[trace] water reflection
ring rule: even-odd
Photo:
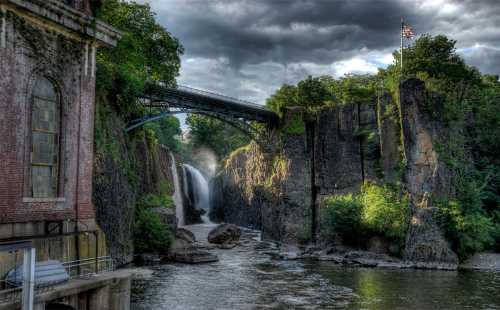
[[[326,262],[279,261],[271,260],[266,254],[253,250],[257,242],[245,241],[244,246],[229,250],[214,250],[221,260],[216,263],[196,266],[192,265],[170,264],[154,267],[155,271],[151,279],[135,280],[133,284],[132,297],[132,310],[148,309],[203,310],[270,309],[366,309],[375,310],[408,309],[412,310],[437,309],[500,309],[500,274],[475,272],[455,272],[412,270],[373,269],[345,267]],[[196,225],[194,229],[197,236],[203,236],[212,227],[208,225]]]
[[[335,266],[325,263],[308,264],[309,271],[316,272],[334,284],[351,288],[357,296],[346,309],[479,309],[500,309],[500,274],[496,273],[476,272],[459,272],[415,270],[380,269],[358,268]]]

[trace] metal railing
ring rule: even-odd
[[[256,103],[241,99],[228,96],[218,93],[210,91],[198,89],[191,87],[183,85],[178,85],[174,90],[176,89],[182,91],[200,95],[211,98],[216,99],[227,101],[228,101],[239,104],[252,107],[263,110],[268,110],[265,106],[257,104]]]
[[[107,272],[115,271],[113,259],[109,256],[102,256],[100,257],[83,259],[79,260],[64,262],[62,264],[68,274],[70,279],[87,279],[93,276]],[[6,280],[0,280],[0,304],[20,302],[22,297],[22,285],[16,285]],[[45,282],[41,284],[35,284],[35,295],[44,293],[54,289],[55,286],[65,282],[57,281],[52,282]]]
[[[90,258],[72,261],[62,263],[63,267],[65,268],[69,275],[70,279],[79,278],[87,278],[101,273],[113,271],[114,269],[114,262],[110,256],[102,256],[100,257]]]

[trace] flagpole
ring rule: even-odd
[[[403,36],[404,22],[403,18],[401,18],[401,22],[400,37],[401,42],[400,45],[400,55],[401,75],[403,74]]]

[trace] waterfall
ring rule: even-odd
[[[182,226],[185,224],[184,217],[183,199],[182,196],[178,173],[177,170],[176,161],[174,155],[170,152],[169,152],[171,160],[171,171],[173,178],[174,186],[174,190],[173,197],[176,213],[175,211],[178,222],[178,226]]]
[[[209,209],[209,189],[208,182],[200,171],[192,166],[188,164],[184,164],[183,166],[185,170],[184,179],[185,185],[184,187],[187,192],[188,190],[188,179],[186,175],[186,170],[189,172],[191,184],[189,184],[192,190],[194,202],[193,202],[195,209],[202,209],[207,212],[201,217],[206,224],[210,222],[208,217]]]

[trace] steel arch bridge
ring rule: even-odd
[[[253,139],[257,139],[262,132],[254,126],[252,126],[252,122],[264,124],[266,128],[273,128],[279,124],[279,116],[264,106],[230,97],[185,86],[169,87],[158,85],[148,85],[144,93],[140,98],[142,105],[150,111],[146,116],[129,122],[125,131],[130,131],[147,123],[153,121],[175,114],[188,113],[205,115],[216,118],[229,124],[239,129],[243,132],[247,134]]]

